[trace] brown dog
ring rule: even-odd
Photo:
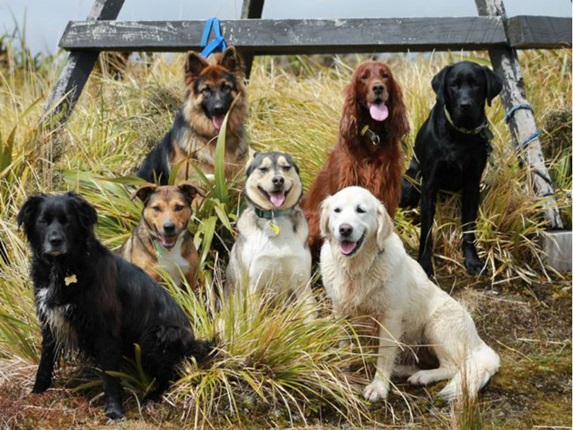
[[[325,166],[318,174],[301,202],[309,227],[309,243],[314,261],[318,261],[320,248],[322,241],[319,230],[320,206],[325,198],[348,186],[358,186],[366,188],[382,201],[391,217],[395,215],[401,195],[402,157],[402,138],[409,130],[405,107],[400,86],[393,76],[389,66],[379,61],[368,61],[358,66],[345,92],[345,102],[339,128],[338,143],[330,154]]]
[[[143,213],[140,223],[128,240],[121,247],[118,252],[127,260],[141,268],[157,281],[161,279],[160,272],[165,270],[177,284],[182,285],[182,275],[191,287],[195,286],[196,273],[199,262],[199,256],[193,242],[193,236],[187,231],[187,226],[192,215],[191,205],[196,195],[202,193],[194,186],[185,182],[177,186],[160,186],[153,184],[145,184],[136,191],[134,195],[144,203]]]

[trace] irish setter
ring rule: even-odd
[[[394,78],[388,65],[378,61],[369,61],[359,65],[345,91],[345,100],[342,117],[340,122],[338,143],[329,156],[327,162],[303,198],[301,204],[309,225],[309,243],[314,261],[318,260],[321,242],[319,227],[320,205],[325,198],[348,186],[360,186],[367,189],[383,202],[390,216],[394,218],[401,194],[401,181],[403,157],[401,139],[409,130],[405,107],[400,86]]]

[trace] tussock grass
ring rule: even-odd
[[[121,245],[139,221],[141,203],[129,199],[138,179],[131,177],[147,152],[168,129],[183,97],[182,56],[176,56],[172,62],[158,55],[128,62],[121,81],[107,74],[105,68],[92,76],[67,126],[47,136],[40,127],[44,105],[58,74],[62,56],[28,61],[6,36],[0,41],[11,48],[0,52],[0,103],[4,109],[0,121],[0,239],[8,252],[9,264],[0,259],[0,358],[16,357],[32,364],[38,359],[39,336],[28,273],[28,250],[15,223],[16,213],[28,194],[77,190],[99,210],[98,237],[111,248]],[[266,417],[262,422],[279,426],[311,423],[316,418],[334,425],[344,422],[360,426],[368,421],[357,375],[346,372],[348,365],[372,358],[338,348],[339,341],[351,331],[345,323],[333,320],[323,302],[314,321],[305,321],[296,305],[280,306],[260,303],[252,313],[239,298],[216,305],[228,250],[232,243],[234,224],[238,216],[239,196],[226,190],[238,185],[204,182],[207,195],[191,226],[201,257],[200,294],[174,287],[167,278],[164,284],[192,318],[198,336],[217,340],[217,354],[208,368],[197,368],[192,362],[184,365],[184,375],[167,398],[183,407],[183,419],[199,427],[238,422],[248,425],[251,416]],[[306,188],[317,174],[336,140],[344,89],[356,64],[365,57],[350,56],[335,59],[334,65],[324,66],[318,59],[290,58],[286,67],[277,58],[258,58],[249,85],[250,114],[248,124],[252,147],[259,150],[279,150],[291,153],[299,165]],[[492,284],[519,278],[529,282],[545,281],[557,275],[543,265],[538,237],[545,226],[539,211],[540,203],[532,194],[528,176],[513,148],[498,98],[488,112],[495,136],[494,151],[483,178],[483,192],[476,232],[482,256],[487,262]],[[548,52],[535,51],[520,53],[527,93],[544,133],[542,140],[557,141],[547,162],[557,187],[557,205],[571,228],[571,53],[567,50]],[[387,58],[404,91],[412,131],[403,141],[408,161],[415,134],[434,103],[430,82],[433,75],[450,62],[462,59],[462,54],[434,54],[408,58],[393,55]],[[461,272],[459,197],[446,195],[436,215],[435,243],[438,277]],[[419,240],[418,210],[397,213],[396,228],[411,254],[416,254]],[[141,395],[148,382],[134,368],[125,379],[135,395]],[[422,413],[408,395],[402,394],[411,422]],[[486,55],[463,53],[463,58],[488,64]],[[464,416],[457,414],[452,426],[468,428]],[[462,407],[469,415],[474,410]]]

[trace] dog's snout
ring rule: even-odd
[[[384,90],[384,85],[380,83],[375,83],[372,88],[373,92],[376,94],[381,94]]]
[[[274,186],[280,186],[284,185],[284,181],[285,181],[283,176],[281,176],[277,175],[272,178],[272,182]]]
[[[170,234],[175,232],[175,224],[172,222],[167,222],[163,224],[163,229],[166,234]]]
[[[341,224],[339,227],[339,232],[343,237],[347,237],[351,235],[353,231],[353,227],[349,224]]]
[[[63,239],[59,234],[55,233],[49,237],[49,242],[51,246],[56,247],[60,247],[63,243]]]
[[[461,100],[459,104],[460,109],[464,111],[465,111],[469,110],[472,106],[471,100],[467,100]]]

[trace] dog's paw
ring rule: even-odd
[[[415,373],[407,379],[408,382],[413,385],[427,385],[432,382],[433,382],[433,378],[430,377],[429,373],[422,370]]]
[[[40,394],[45,392],[51,385],[51,380],[41,380],[37,379],[33,387],[32,392],[32,393],[36,394]]]
[[[121,405],[115,402],[108,402],[105,407],[105,415],[112,420],[119,420],[123,418],[124,417],[124,413],[122,408]]]
[[[385,383],[380,380],[375,380],[364,388],[363,395],[366,400],[373,402],[380,400],[384,400],[387,398],[389,391],[389,384]]]
[[[464,261],[464,265],[468,273],[473,276],[486,275],[485,266],[481,260],[472,258],[468,258]]]

